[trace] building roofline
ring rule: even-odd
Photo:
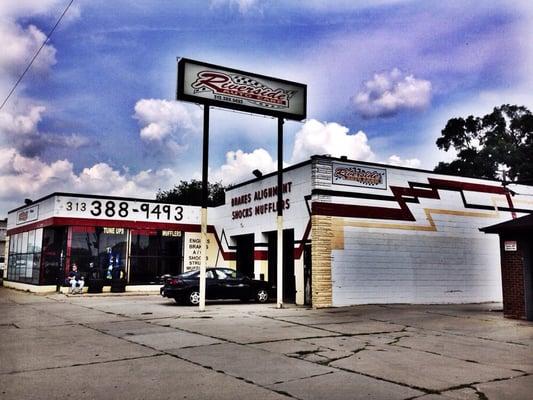
[[[389,164],[349,159],[346,157],[335,157],[328,155],[313,155],[308,160],[283,168],[282,172],[284,173],[289,171],[306,165],[313,162],[315,160],[326,159],[341,162],[354,163],[385,168],[390,168],[394,169],[433,174],[438,175],[457,177],[481,180],[502,184],[503,182],[496,179],[484,178],[460,175],[455,175],[424,169],[410,167],[398,166]],[[266,174],[259,178],[252,179],[233,185],[225,190],[228,191],[277,175],[277,171],[275,171],[270,173]],[[525,186],[533,186],[521,183],[516,183]],[[512,182],[507,183],[512,185]]]
[[[479,231],[486,233],[518,233],[529,232],[533,231],[533,214],[529,214],[519,218],[513,219],[489,226],[483,228],[479,228]]]
[[[277,175],[277,171],[276,171],[269,173],[262,176],[258,178],[254,178],[249,180],[232,185],[224,190],[227,192],[237,188],[247,185],[251,183],[254,183],[273,176]],[[294,169],[296,169],[306,165],[311,164],[312,160],[313,159],[309,159],[302,162],[283,168],[282,172],[284,173]]]
[[[54,192],[43,197],[33,200],[31,204],[24,205],[8,211],[8,214],[25,208],[30,207],[34,204],[41,202],[55,196],[67,196],[85,198],[92,198],[96,197],[104,199],[115,200],[135,201],[150,202],[154,203],[169,204],[154,199],[150,199],[131,197],[115,196],[92,194],[86,194],[66,192]]]
[[[418,172],[435,174],[436,175],[440,175],[458,177],[473,179],[483,180],[493,182],[497,182],[502,183],[502,181],[496,179],[484,178],[462,175],[454,175],[447,173],[438,172],[426,169],[417,168],[401,166],[383,163],[364,161],[355,160],[341,157],[336,157],[325,155],[315,155],[311,156],[311,160],[318,159],[328,159],[341,162],[347,162],[367,165],[371,166],[375,166],[385,168],[390,168]]]

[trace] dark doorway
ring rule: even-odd
[[[312,248],[310,244],[306,244],[304,247],[304,305],[312,305],[312,259],[311,254]]]
[[[268,262],[268,281],[273,287],[277,287],[277,232],[268,232],[266,234],[268,242],[268,246],[267,250],[268,256],[267,258]]]
[[[237,247],[236,252],[236,270],[245,275],[254,278],[254,237],[253,233],[248,235],[243,235],[235,237]]]
[[[283,301],[289,303],[294,303],[295,301],[296,294],[294,270],[294,229],[288,229],[283,232],[283,297]],[[277,286],[277,232],[267,232],[268,242],[268,280],[273,286]]]

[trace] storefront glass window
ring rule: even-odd
[[[61,262],[65,262],[63,258],[66,254],[66,228],[60,227],[52,227],[50,228],[45,228],[42,233],[42,267],[41,284],[57,284],[59,278],[59,283],[62,284],[62,277],[59,276]],[[36,234],[38,237],[39,233]]]
[[[91,271],[92,277],[97,277],[111,279],[113,268],[124,269],[125,265],[127,234],[126,229],[122,228],[82,227],[72,227],[72,235],[70,259],[70,264],[76,263],[80,272],[87,278],[89,275],[89,266],[92,262],[96,272]]]
[[[35,230],[31,230],[33,231],[28,232],[27,246],[27,252],[29,252],[33,253],[35,250]]]
[[[98,234],[94,227],[72,227],[72,235],[70,257],[70,266],[68,266],[69,271],[72,264],[76,263],[80,272],[85,276],[87,276],[90,262],[97,264],[98,254]]]
[[[7,279],[14,281],[33,284],[39,284],[40,276],[40,267],[41,253],[40,255],[41,244],[36,245],[36,240],[42,240],[42,229],[38,229],[10,236],[10,250],[9,254]]]
[[[43,229],[37,229],[35,232],[34,251],[34,253],[40,253],[42,249],[43,231]]]
[[[173,275],[181,273],[182,263],[182,241],[181,232],[177,231],[163,231],[133,230],[131,237],[130,276],[130,283],[137,284],[154,284],[161,283],[162,276],[168,274]]]

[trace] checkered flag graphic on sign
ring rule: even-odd
[[[260,89],[271,89],[255,79],[245,76],[235,75],[231,77],[233,82],[238,84],[245,85],[253,87]],[[248,99],[249,102],[263,107],[270,108],[279,109],[288,107],[285,105],[278,105],[250,99]],[[294,91],[285,91],[289,100],[294,93]]]
[[[238,84],[242,84],[259,88],[267,87],[266,86],[252,78],[244,76],[238,75],[236,75],[232,77],[233,82],[237,83]]]

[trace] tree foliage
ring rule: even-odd
[[[502,169],[506,170],[504,179],[515,181],[533,181],[533,115],[526,107],[506,104],[499,107],[495,107],[491,113],[481,117],[469,116],[465,119],[460,117],[450,119],[447,123],[436,143],[439,149],[448,150],[453,147],[457,152],[457,158],[450,163],[440,162],[435,169],[435,171],[449,174],[493,179],[502,178]]]
[[[159,190],[156,195],[156,199],[159,201],[175,204],[201,206],[202,181],[198,180],[192,180],[189,182],[181,180],[179,184],[174,186],[174,188],[166,191]],[[208,184],[208,206],[213,207],[224,204],[225,200],[225,195],[224,186],[220,183]]]

